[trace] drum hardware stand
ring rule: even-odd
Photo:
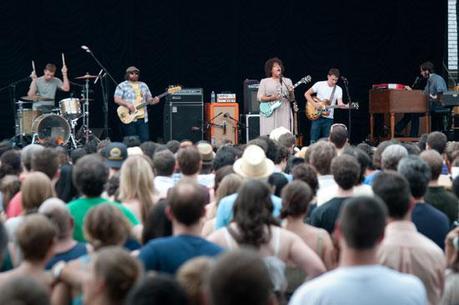
[[[71,131],[70,136],[71,146],[72,144],[73,149],[76,149],[78,147],[76,143],[75,136],[75,128],[77,124],[78,119],[79,118],[70,120]]]

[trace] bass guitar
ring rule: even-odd
[[[357,103],[353,103],[342,106],[336,105],[330,105],[330,103],[327,99],[321,100],[317,97],[313,97],[313,100],[321,105],[319,109],[315,109],[317,108],[312,104],[308,102],[306,104],[306,111],[305,109],[306,116],[309,120],[313,121],[318,119],[321,117],[327,117],[330,113],[330,109],[338,108],[345,109],[359,109],[359,104]]]
[[[264,102],[260,102],[259,108],[260,112],[260,114],[264,116],[265,117],[270,117],[277,108],[279,108],[282,104],[282,100],[274,100],[276,101]],[[294,89],[301,84],[306,84],[310,82],[312,78],[308,75],[298,81],[293,87],[293,89]]]
[[[118,116],[122,123],[127,124],[137,120],[139,118],[144,117],[145,113],[145,105],[151,104],[148,102],[141,102],[141,98],[140,100],[134,103],[135,111],[131,112],[128,108],[124,106],[118,106],[117,111]],[[174,94],[182,90],[182,86],[170,86],[166,91],[156,97],[160,99],[170,94]]]

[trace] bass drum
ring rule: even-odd
[[[57,144],[61,144],[66,145],[70,137],[71,130],[68,122],[62,117],[58,115],[54,114],[44,114],[34,119],[32,126],[32,131],[38,138],[40,143],[48,143],[52,141]]]

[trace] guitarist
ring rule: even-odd
[[[321,103],[317,102],[313,99],[314,93],[318,99],[325,102],[326,106],[337,105],[344,108],[346,106],[342,100],[342,88],[337,85],[340,76],[340,72],[337,68],[332,68],[328,71],[327,80],[325,81],[320,81],[315,83],[310,89],[305,92],[305,99],[318,110],[324,107]],[[310,143],[312,144],[318,141],[318,140],[329,136],[330,129],[333,122],[334,108],[328,110],[329,112],[328,116],[320,118],[311,122]]]
[[[114,102],[119,105],[128,108],[130,112],[135,112],[135,106],[143,102],[147,102],[150,104],[156,104],[160,101],[158,97],[152,97],[151,93],[147,85],[143,82],[139,81],[139,76],[140,70],[134,66],[131,66],[126,69],[125,80],[117,86],[114,95]],[[149,140],[148,114],[146,106],[139,113],[136,120],[128,124],[122,124],[123,136],[138,136],[141,142]]]
[[[284,67],[282,62],[279,58],[276,57],[266,60],[264,67],[266,78],[262,79],[260,83],[257,95],[257,98],[260,103],[277,101],[281,101],[282,105],[274,111],[274,112],[271,116],[267,117],[260,115],[260,135],[269,135],[272,130],[282,126],[292,132],[292,128],[293,120],[290,102],[294,100],[294,93],[291,79],[283,77]]]

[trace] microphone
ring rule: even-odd
[[[94,86],[100,78],[103,72],[103,69],[101,69],[97,76],[97,77],[94,82]]]
[[[91,52],[89,48],[85,45],[82,45],[81,48],[87,52],[90,53]]]
[[[416,86],[420,79],[420,78],[421,77],[417,76],[411,87],[412,87],[412,88]]]
[[[226,121],[223,121],[223,127],[222,125],[223,129],[223,135],[226,135],[226,129],[227,125],[226,127]]]
[[[223,116],[224,118],[228,118],[229,117],[229,113],[224,113]]]

